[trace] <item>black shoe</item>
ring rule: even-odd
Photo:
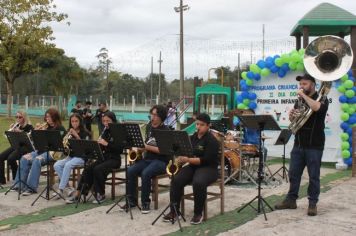
[[[309,216],[316,216],[317,214],[317,208],[316,204],[309,204],[307,214]]]
[[[201,224],[202,220],[203,220],[203,216],[201,215],[194,215],[190,222],[190,224],[195,225]]]
[[[106,199],[105,195],[102,195],[98,194],[96,199],[91,202],[94,204],[99,204],[103,203]]]
[[[276,210],[291,209],[296,209],[297,207],[296,200],[286,199],[284,200],[280,203],[276,204],[275,207]]]
[[[166,215],[164,215],[163,220],[165,222],[169,222],[174,223],[177,219],[177,214],[176,216],[175,212],[171,211]]]
[[[130,205],[126,204],[122,206],[120,206],[120,211],[123,211],[128,212],[130,207],[132,209],[136,207],[136,204],[130,203],[128,204]]]
[[[150,213],[150,203],[143,203],[142,206],[141,212],[142,214],[146,214]]]

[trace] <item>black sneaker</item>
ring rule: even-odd
[[[166,215],[164,215],[163,220],[163,222],[169,222],[173,223],[177,220],[177,216],[176,216],[175,212],[171,211]]]
[[[201,224],[202,220],[203,220],[203,216],[201,215],[194,215],[190,222],[192,225],[196,225]]]
[[[124,204],[126,205],[120,206],[119,210],[122,211],[128,212],[130,207],[132,209],[136,207],[136,204],[130,203],[129,204],[131,205]]]
[[[150,203],[143,203],[142,206],[141,212],[142,214],[146,214],[150,213]]]

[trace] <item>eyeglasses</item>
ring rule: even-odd
[[[22,119],[24,117],[22,116],[16,116],[17,119]]]

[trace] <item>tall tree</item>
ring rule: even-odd
[[[102,48],[101,48],[98,55],[96,56],[98,59],[99,60],[97,69],[98,71],[102,76],[102,77],[106,79],[106,91],[108,94],[110,93],[109,88],[109,81],[110,65],[112,62],[110,58],[109,57],[109,50],[104,47]]]
[[[35,72],[38,69],[37,60],[40,55],[47,54],[51,54],[55,46],[52,42],[54,39],[52,30],[50,26],[50,22],[60,22],[66,19],[68,15],[54,11],[56,7],[52,0],[0,0],[0,73],[4,76],[7,86],[7,104],[8,116],[11,116],[11,107],[14,81],[22,75]]]

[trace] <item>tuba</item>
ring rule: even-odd
[[[335,36],[327,35],[328,36],[323,36],[316,39],[309,44],[305,50],[305,54],[303,59],[305,70],[316,79],[321,80],[321,85],[318,91],[318,97],[316,101],[320,101],[325,99],[330,90],[332,85],[332,81],[336,80],[346,74],[351,67],[353,60],[353,53],[349,44],[341,38]],[[313,113],[310,107],[303,107],[297,116],[293,117],[288,129],[294,134],[304,125]]]

